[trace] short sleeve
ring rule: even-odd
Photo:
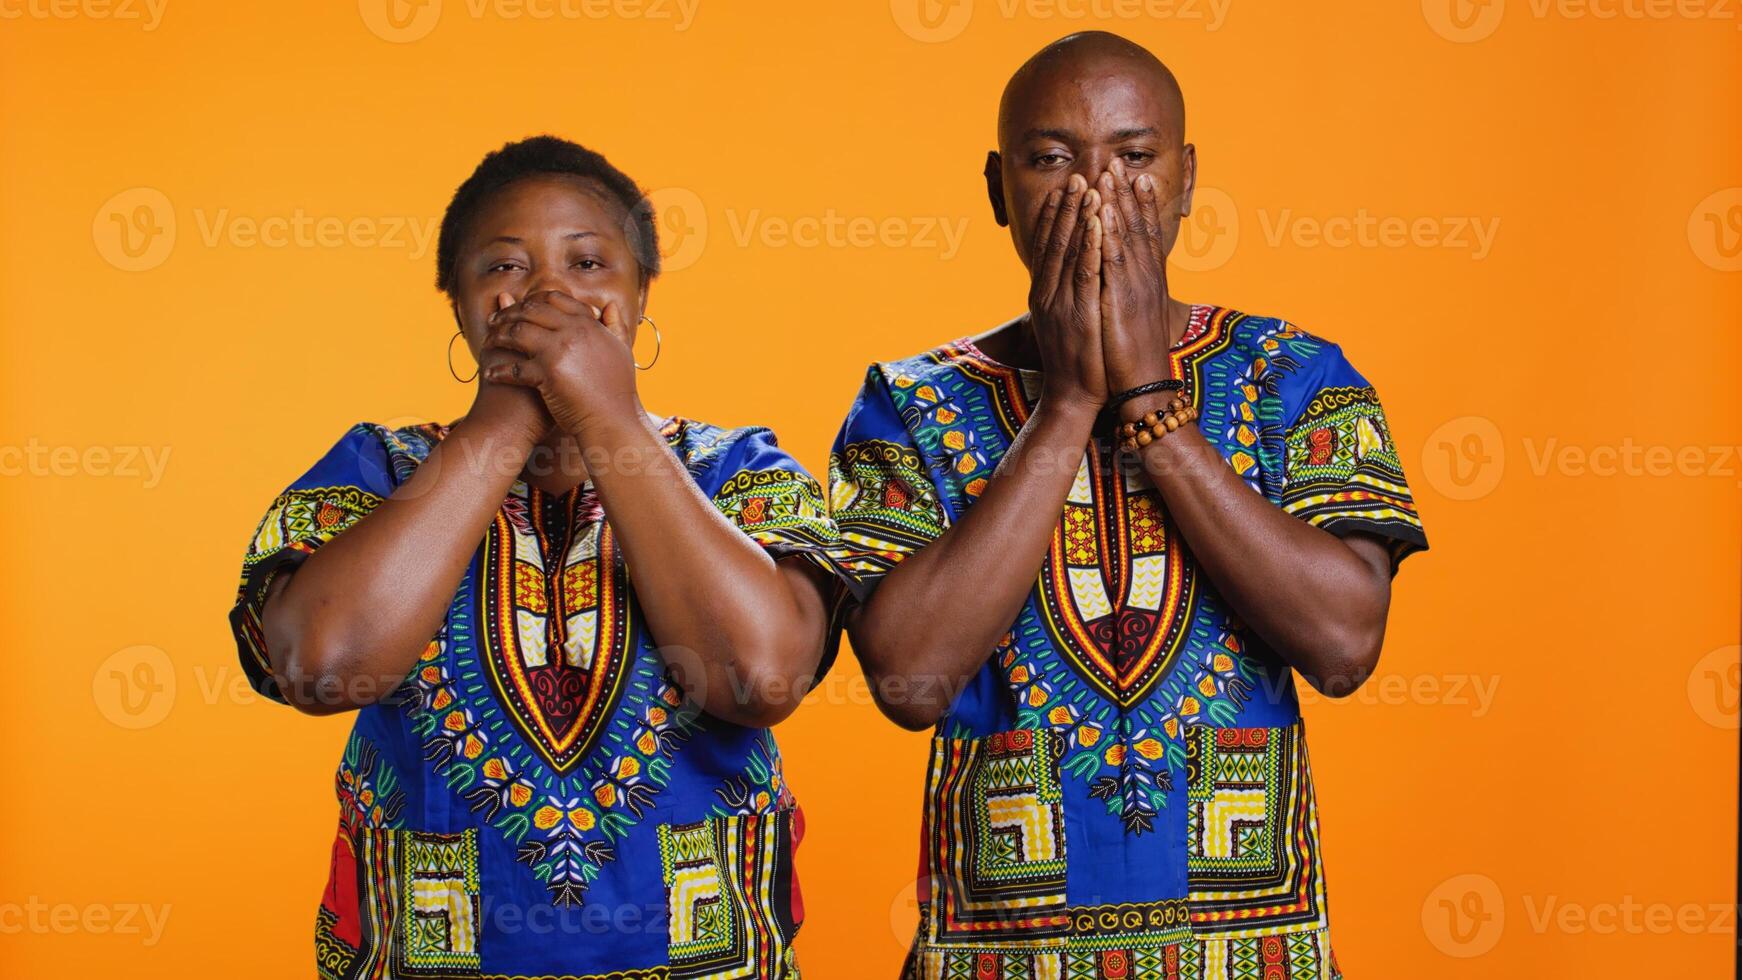
[[[1391,546],[1393,572],[1404,557],[1427,548],[1427,541],[1384,410],[1375,390],[1349,363],[1336,345],[1327,345],[1294,376],[1299,380],[1283,403],[1289,420],[1283,434],[1283,485],[1280,504],[1287,513],[1338,536],[1361,532],[1388,540]]]
[[[392,490],[395,483],[382,428],[361,423],[350,430],[315,465],[272,501],[245,550],[238,594],[229,616],[242,665],[256,692],[282,702],[267,654],[262,624],[265,595],[274,575],[296,565],[372,511]]]
[[[774,434],[766,428],[749,428],[730,433],[726,443],[707,454],[707,466],[695,476],[714,504],[733,524],[777,559],[799,555],[831,571],[830,555],[837,538],[818,481],[778,445]]]
[[[836,561],[855,600],[865,601],[890,569],[940,536],[950,524],[940,491],[926,460],[904,424],[880,368],[873,366],[834,443],[829,462],[829,497],[840,539]]]
[[[692,474],[713,503],[734,525],[777,560],[794,557],[805,559],[837,579],[841,576],[833,558],[838,539],[818,482],[794,458],[779,447],[773,433],[765,427],[719,432],[724,441],[706,446],[691,456]],[[817,682],[829,672],[837,655],[839,632],[834,625],[839,603],[832,603],[823,654],[814,676]]]

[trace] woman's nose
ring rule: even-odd
[[[528,296],[547,291],[555,291],[574,296],[575,292],[572,286],[565,280],[561,269],[547,265],[540,265],[525,282],[525,291],[519,299],[523,301]]]

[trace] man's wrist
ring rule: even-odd
[[[1141,421],[1150,411],[1160,415],[1166,413],[1173,402],[1182,398],[1181,392],[1173,390],[1162,390],[1133,397],[1120,404],[1117,409],[1117,416],[1120,423]]]

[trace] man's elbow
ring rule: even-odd
[[[302,713],[314,716],[325,716],[359,709],[379,701],[387,692],[370,690],[337,665],[345,662],[346,657],[337,651],[325,649],[318,643],[283,640],[274,648],[283,652],[272,655],[274,679],[285,701]]]
[[[1316,670],[1302,673],[1310,685],[1320,694],[1333,699],[1347,698],[1360,688],[1376,670],[1383,644],[1384,621],[1373,624],[1352,624],[1335,632],[1315,659]]]

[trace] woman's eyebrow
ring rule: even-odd
[[[501,235],[490,240],[487,244],[503,243],[513,245],[519,245],[524,244],[524,238],[508,235]],[[563,236],[564,240],[576,240],[591,237],[598,237],[598,233],[592,231],[582,230],[567,233]]]

